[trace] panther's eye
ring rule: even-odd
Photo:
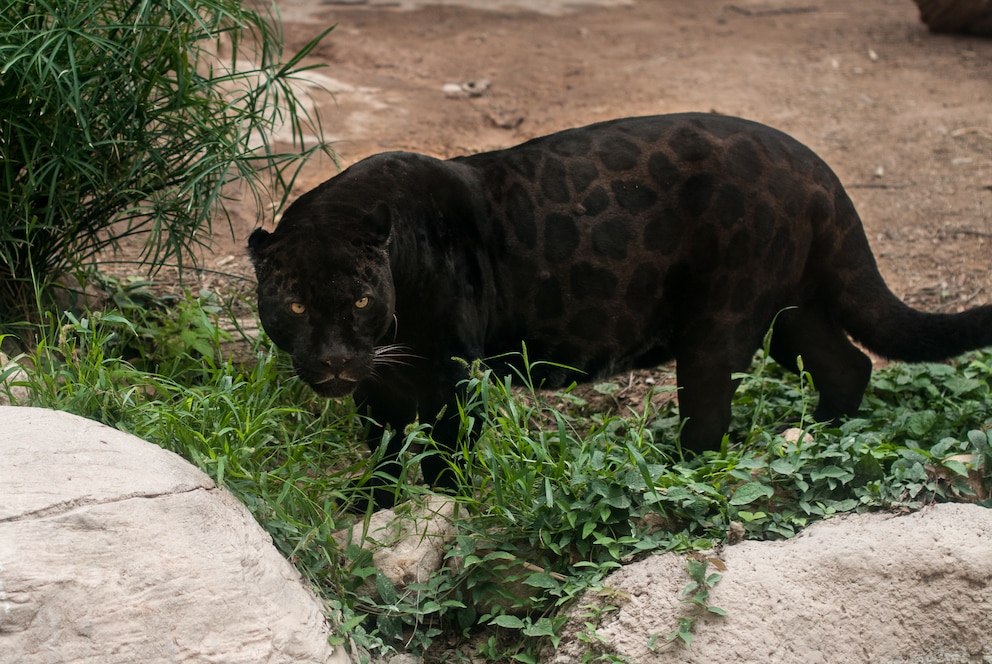
[[[298,302],[292,302],[289,306],[291,311],[295,314],[299,315],[305,313],[306,307],[302,304]]]
[[[364,309],[368,306],[370,302],[370,298],[368,296],[364,296],[356,300],[354,304],[355,308],[360,309]]]

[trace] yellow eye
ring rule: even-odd
[[[370,303],[370,299],[368,296],[364,296],[359,299],[355,301],[354,306],[358,309],[363,309],[367,307]]]
[[[297,302],[293,302],[289,305],[291,311],[295,314],[299,315],[304,313],[306,311],[306,307],[302,304]]]

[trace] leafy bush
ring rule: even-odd
[[[260,204],[269,194],[281,206],[300,167],[315,151],[328,149],[321,140],[316,118],[308,115],[290,84],[306,68],[298,63],[318,42],[322,34],[284,63],[278,23],[235,0],[132,2],[128,0],[0,0],[0,323],[21,320],[36,289],[132,235],[145,238],[141,259],[153,267],[195,260],[190,250],[207,239],[228,183],[242,180]],[[271,134],[285,123],[291,132],[293,149],[281,152],[271,142]]]

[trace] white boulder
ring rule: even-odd
[[[244,506],[177,455],[103,425],[65,413],[33,408],[0,407],[0,662],[7,664],[156,664],[192,662],[343,663],[352,661],[344,649],[328,645],[329,629],[319,603],[293,567],[279,554]]]
[[[561,648],[545,657],[546,664],[572,664],[589,655],[626,658],[641,664],[735,662],[810,664],[992,662],[992,512],[977,505],[939,504],[905,516],[883,513],[843,516],[816,524],[791,541],[746,542],[725,549],[722,555],[726,568],[711,594],[709,603],[726,611],[725,617],[704,613],[696,623],[690,646],[664,638],[678,629],[678,618],[698,615],[679,602],[689,580],[685,558],[671,554],[652,557],[621,569],[604,580],[605,590],[588,594],[574,606]]]

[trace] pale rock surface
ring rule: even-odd
[[[317,600],[303,583],[298,573],[278,552],[244,506],[177,455],[103,425],[65,413],[31,408],[0,407],[0,662],[8,664],[258,663],[350,663],[346,651],[328,645],[329,629]]]
[[[332,535],[342,549],[354,545],[371,552],[375,568],[390,580],[395,588],[400,589],[412,584],[426,583],[443,565],[446,548],[454,536],[453,516],[455,507],[454,500],[449,497],[428,494],[422,501],[411,501],[390,509],[377,511],[366,521],[361,521]],[[377,596],[374,578],[370,578],[362,590],[372,596]]]
[[[685,560],[674,554],[659,555],[625,567],[604,580],[605,590],[585,597],[576,604],[560,649],[544,657],[547,664],[568,664],[581,661],[590,649],[584,623],[598,620],[589,606],[615,606],[599,615],[593,652],[625,657],[640,664],[736,662],[810,664],[992,662],[992,510],[973,505],[943,503],[903,517],[880,513],[839,517],[813,525],[795,539],[778,542],[746,542],[725,549],[722,556],[727,568],[711,595],[710,603],[727,611],[726,617],[707,615],[698,621],[691,646],[666,642],[664,637],[678,628],[677,616],[689,614],[679,604],[681,592],[689,581]],[[653,635],[658,635],[654,651],[648,647]]]

